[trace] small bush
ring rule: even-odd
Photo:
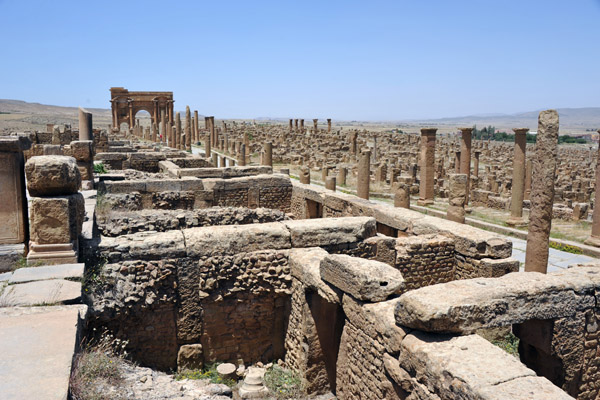
[[[492,345],[493,344],[499,347],[508,353],[518,358],[519,358],[518,346],[519,344],[519,338],[515,336],[511,331],[504,338],[497,340],[492,341]]]
[[[94,173],[99,174],[103,174],[108,172],[106,169],[106,168],[103,163],[95,163],[93,166]]]
[[[123,381],[122,371],[122,367],[125,362],[127,342],[116,338],[105,331],[98,340],[83,345],[83,350],[75,357],[70,379],[70,386],[71,398],[75,400],[106,400],[118,398],[114,393],[105,393],[102,388],[108,385],[116,386]]]
[[[583,252],[581,248],[574,246],[551,241],[549,243],[549,247],[558,250],[574,254],[583,254]]]
[[[265,384],[275,398],[280,399],[293,399],[304,398],[305,394],[305,385],[300,375],[295,372],[282,368],[277,365],[275,365],[266,371],[264,378]]]
[[[201,380],[208,379],[211,383],[218,384],[224,384],[232,388],[236,383],[235,379],[223,378],[216,370],[218,364],[211,364],[206,366],[201,370],[186,370],[179,372],[175,375],[175,379],[178,380],[188,379],[193,380]]]

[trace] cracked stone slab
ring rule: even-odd
[[[83,278],[84,266],[83,262],[78,264],[64,264],[47,266],[24,268],[17,269],[12,275],[9,280],[9,284],[23,283],[27,282],[54,279],[65,279],[70,278],[75,279],[79,279]]]
[[[81,283],[59,279],[53,279],[51,280],[37,281],[7,286],[4,290],[3,297],[10,305],[19,306],[28,306],[73,303],[78,301],[81,297]]]

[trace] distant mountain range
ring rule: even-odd
[[[77,118],[77,107],[65,107],[26,102],[18,100],[0,99],[0,128],[24,129],[27,123],[40,127],[46,123],[75,123]],[[485,114],[433,119],[382,121],[359,121],[362,122],[383,125],[428,126],[437,126],[445,128],[476,125],[480,127],[491,125],[501,130],[509,131],[513,128],[520,127],[526,127],[532,130],[537,130],[537,120],[540,110],[511,114]],[[561,133],[590,133],[600,129],[600,107],[589,107],[585,108],[558,108],[560,120]],[[103,127],[111,121],[111,109],[97,108],[87,109],[94,114],[94,125]],[[287,118],[276,118],[262,117],[255,120],[266,120],[287,122]],[[339,124],[345,121],[334,121]],[[7,114],[11,114],[9,119]]]

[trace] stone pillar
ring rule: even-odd
[[[182,148],[185,148],[185,150],[191,150],[191,116],[190,107],[186,105],[185,126],[185,140],[183,144],[182,142]]]
[[[585,244],[597,247],[600,247],[600,144],[598,150],[596,163],[595,178],[595,185],[594,189],[595,193],[594,205],[592,219],[593,217],[591,236],[585,240]],[[597,132],[600,133],[600,130]]]
[[[304,166],[303,165],[300,169],[300,174],[299,172],[300,183],[305,184],[310,184],[311,179],[310,178],[310,170],[308,167]]]
[[[437,129],[433,128],[425,128],[421,130],[420,155],[420,176],[419,199],[417,203],[420,206],[433,204],[434,198],[434,175],[435,151],[436,133]]]
[[[347,172],[347,168],[343,166],[340,166],[338,171],[337,182],[341,185],[346,185]]]
[[[481,152],[477,151],[473,154],[475,155],[474,168],[473,172],[475,177],[478,177],[479,165],[480,156]]]
[[[530,200],[531,191],[532,177],[532,160],[530,159],[526,161],[526,169],[524,189],[524,200]]]
[[[206,117],[204,117],[205,123],[205,129],[208,130],[210,129],[209,117],[204,116]]]
[[[522,226],[526,225],[526,221],[523,218],[523,213],[522,211],[524,196],[525,160],[526,160],[526,134],[529,129],[527,128],[517,128],[513,130],[515,134],[515,139],[513,163],[513,172],[511,190],[511,215],[507,222],[508,226]]]
[[[156,142],[157,140],[157,124],[153,122],[152,127],[151,140],[152,142]]]
[[[467,175],[467,190],[465,204],[466,206],[469,202],[470,183],[471,169],[471,164],[472,136],[472,132],[473,128],[463,127],[464,128],[459,128],[461,132],[461,149],[460,166],[459,173]]]
[[[402,184],[398,184],[394,193],[394,207],[400,207],[410,209],[410,186],[406,184],[400,183]]]
[[[92,190],[94,187],[93,164],[94,144],[90,139],[85,141],[74,141],[70,143],[70,154],[75,160],[81,177],[83,190]]]
[[[169,128],[168,126],[167,129],[170,130],[170,138],[173,145],[168,147],[176,148],[176,135],[177,137],[176,126],[174,125]]]
[[[318,131],[318,119],[313,119],[314,131],[314,133],[317,133]]]
[[[211,141],[210,134],[207,134],[205,138],[205,157],[207,158],[211,157]]]
[[[325,181],[325,185],[326,189],[334,191],[336,191],[336,178],[334,177],[327,177]]]
[[[272,167],[272,142],[266,142],[265,145],[264,150],[263,161],[263,165],[270,166]]]
[[[218,153],[214,152],[216,153],[212,153],[212,162],[214,166],[215,167],[219,167],[218,160]]]
[[[358,165],[357,191],[358,197],[369,200],[370,173],[370,156],[371,154],[369,150],[366,150],[361,153],[361,156]]]
[[[329,168],[324,162],[321,171],[321,179],[323,183],[325,183],[328,176]]]
[[[79,140],[93,140],[92,114],[83,108],[79,107],[79,111],[78,115],[79,119]]]
[[[358,134],[356,131],[352,131],[350,135],[350,153],[354,155],[358,154],[357,153],[357,138]]]
[[[23,244],[21,249],[13,255],[4,254],[0,259],[0,273],[12,270],[17,259],[23,254],[25,245],[29,239],[28,208],[25,187],[24,156],[22,152],[31,148],[31,140],[24,136],[0,136],[0,244]]]
[[[449,174],[449,206],[447,210],[447,219],[456,222],[461,223],[465,223],[465,210],[464,208],[466,199],[467,183],[468,183],[466,174]]]
[[[332,125],[331,119],[327,119],[327,127],[328,125],[327,132],[330,133],[331,133]]]
[[[181,113],[177,112],[175,117],[176,121],[176,134],[174,142],[175,142],[175,148],[180,149],[181,149],[182,145],[181,141],[182,137],[182,133],[181,122],[180,114]]]
[[[455,153],[455,162],[454,160],[455,173],[460,173],[460,167],[461,153],[462,152],[458,151],[456,152]]]
[[[211,144],[214,146],[216,146],[216,136],[214,122],[214,116],[210,116],[209,119],[209,126],[211,137]]]
[[[166,130],[166,110],[162,109],[161,111],[160,124],[160,128],[161,142],[166,142],[169,135]],[[171,143],[168,143],[169,146],[171,146]]]
[[[25,166],[28,190],[31,197],[31,207],[30,230],[31,237],[27,262],[31,264],[42,261],[47,264],[55,264],[76,263],[78,255],[78,238],[82,228],[83,220],[85,215],[83,195],[77,191],[81,184],[81,176],[74,157],[65,156],[37,156],[29,159]]]
[[[196,109],[194,112],[194,123],[193,125],[194,129],[194,133],[193,138],[194,144],[196,144],[200,141],[199,130],[199,119],[198,112]]]
[[[299,128],[298,123],[298,119],[294,119],[295,129],[297,132]]]
[[[219,163],[220,161],[220,166],[221,168],[225,168],[227,166],[226,157],[224,156],[220,156]]]
[[[548,264],[549,238],[551,226],[553,202],[555,190],[554,185],[558,142],[559,120],[558,113],[554,110],[546,110],[539,114],[537,135],[535,149],[535,157],[533,161],[531,203],[526,251],[525,272],[533,271],[546,273]]]
[[[241,144],[240,149],[238,160],[238,165],[241,166],[245,166],[246,164],[246,146],[245,144]]]
[[[304,133],[304,119],[300,119],[300,132]]]

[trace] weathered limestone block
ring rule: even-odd
[[[535,372],[527,368],[514,357],[477,335],[455,337],[442,335],[434,335],[421,332],[413,332],[404,338],[398,363],[412,378],[425,386],[429,392],[436,394],[441,398],[490,399],[571,399],[568,395],[545,378],[535,376]],[[522,390],[518,390],[519,384],[523,385]]]
[[[343,255],[329,255],[322,260],[320,266],[320,271],[322,279],[354,297],[359,300],[374,302],[386,300],[391,295],[400,293],[404,288],[404,280],[400,272],[386,264],[381,262]]]
[[[25,170],[27,178],[27,187],[31,196],[46,196],[72,194],[77,192],[81,184],[81,175],[77,166],[76,160],[72,157],[64,156],[36,156],[29,159],[25,165]]]
[[[342,300],[342,292],[338,289],[322,280],[320,273],[320,262],[330,254],[320,247],[313,247],[314,248],[291,249],[289,257],[289,263],[292,276],[300,281],[306,290],[313,290],[321,297],[330,303],[341,304]]]
[[[395,323],[394,311],[399,298],[375,303],[367,303],[357,300],[351,296],[343,296],[343,309],[347,319],[354,325],[370,337],[383,344],[387,352],[393,354],[398,354],[401,348],[401,343],[403,339],[410,330],[399,326]]]
[[[84,207],[84,199],[82,193],[78,193],[71,195],[47,198],[39,197],[33,197],[31,204],[31,240],[38,244],[64,244],[76,240],[81,232],[85,212]]]
[[[179,371],[185,370],[202,369],[204,365],[203,352],[202,344],[198,344],[182,345],[179,349],[177,360],[177,367]]]
[[[478,329],[511,325],[533,319],[550,319],[569,316],[580,310],[595,307],[595,291],[600,285],[600,266],[572,268],[559,272],[546,275],[537,273],[513,273],[497,278],[480,278],[450,282],[418,289],[402,295],[396,309],[396,321],[400,325],[431,332],[471,333]]]
[[[376,224],[375,219],[368,217],[343,217],[339,218],[331,218],[307,220],[287,221],[283,223],[289,231],[291,235],[291,241],[292,247],[309,247],[326,246],[347,243],[354,243],[363,240],[376,234]]]
[[[182,231],[176,230],[158,233],[154,232],[142,232],[113,238],[103,237],[98,247],[101,256],[105,257],[112,263],[129,260],[158,260],[166,258],[178,258],[185,257],[186,253],[186,244]]]
[[[289,249],[291,246],[290,237],[290,233],[284,224],[279,222],[272,223],[232,226],[203,227],[186,229],[182,231],[185,238],[186,249],[188,257],[197,257],[219,255],[233,254],[253,251],[259,249],[263,250],[274,249]]]

